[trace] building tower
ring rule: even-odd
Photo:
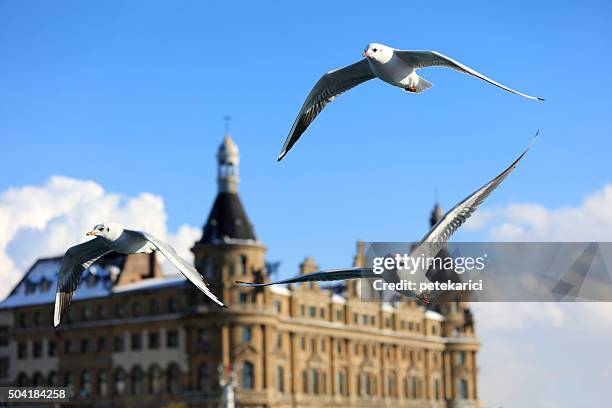
[[[236,356],[241,354],[239,349],[240,325],[235,324],[235,312],[256,308],[263,303],[263,294],[251,288],[245,288],[237,286],[235,280],[252,281],[262,281],[265,271],[265,256],[266,248],[258,240],[238,194],[239,178],[239,149],[227,133],[217,151],[217,173],[218,193],[203,230],[202,238],[192,248],[195,266],[210,284],[212,289],[229,308],[229,313],[223,313],[213,324],[219,331],[219,362],[225,370],[241,369],[241,362],[236,360]]]
[[[192,249],[195,257],[195,266],[211,285],[213,289],[227,305],[231,306],[246,302],[245,296],[252,295],[251,290],[242,291],[234,285],[236,280],[252,281],[262,279],[265,265],[264,258],[266,248],[258,240],[255,234],[254,229],[248,218],[238,194],[239,178],[239,149],[230,136],[226,134],[217,152],[217,173],[218,193],[203,230],[202,236]]]

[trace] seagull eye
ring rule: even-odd
[[[374,47],[373,52],[377,52],[377,49],[375,48]]]
[[[99,231],[103,231],[104,230],[104,226],[103,228],[102,226],[98,228]]]

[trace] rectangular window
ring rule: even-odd
[[[85,338],[84,338],[82,339],[81,340],[81,353],[84,354],[89,353],[90,351],[90,343],[89,339]]]
[[[0,358],[0,379],[7,379],[9,374],[9,358],[7,357],[2,357],[4,358]]]
[[[246,293],[240,293],[239,296],[239,303],[242,304],[246,304],[248,300],[248,294]]]
[[[125,315],[125,308],[123,304],[119,303],[115,305],[115,317],[118,318],[123,318]]]
[[[276,300],[273,302],[276,313],[281,314],[282,310],[282,302],[278,300]]]
[[[178,334],[177,330],[168,330],[166,333],[166,346],[169,348],[174,348],[178,347]]]
[[[172,298],[168,298],[168,313],[176,313],[178,310],[178,306],[177,301],[175,298],[171,297]]]
[[[0,347],[4,347],[8,346],[9,338],[8,334],[9,330],[9,327],[7,326],[0,326]]]
[[[151,349],[158,349],[160,345],[159,333],[156,331],[152,331],[148,333],[148,348]]]
[[[99,304],[97,307],[97,313],[98,319],[102,320],[107,318],[107,310],[105,305],[103,304]]]
[[[241,336],[242,342],[248,343],[251,342],[252,336],[252,328],[249,326],[246,326],[242,327],[242,332]]]
[[[308,375],[306,370],[302,370],[302,392],[305,394],[309,393],[308,392]]]
[[[106,352],[107,350],[107,345],[106,338],[104,337],[99,337],[97,341],[97,351],[100,352]]]
[[[207,329],[208,328],[199,328],[197,332],[197,349],[200,351],[204,351],[208,350],[209,344],[209,333]]]
[[[119,352],[125,351],[124,350],[125,346],[124,343],[124,339],[123,335],[119,335],[114,337],[114,351]]]
[[[53,340],[49,340],[48,343],[48,356],[50,356],[52,357],[57,355],[57,343]]]
[[[276,337],[275,348],[276,350],[280,350],[282,346],[282,336],[281,334],[277,334]]]
[[[151,299],[149,303],[149,314],[151,315],[155,315],[159,313],[159,303],[157,299]]]
[[[42,357],[42,355],[43,345],[41,341],[34,341],[32,345],[32,354],[34,358],[38,358]]]
[[[310,306],[309,309],[309,316],[314,318],[315,316],[316,318],[316,308],[314,306]]]
[[[86,322],[91,320],[91,308],[88,306],[82,306],[81,311],[81,320]]]
[[[131,350],[141,350],[142,346],[142,337],[140,333],[132,333],[131,336]]]
[[[27,343],[25,342],[20,342],[18,345],[18,357],[19,359],[23,359],[27,358]]]

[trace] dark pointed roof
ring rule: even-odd
[[[256,240],[256,238],[252,224],[250,223],[240,199],[237,193],[229,192],[219,192],[204,228],[202,237],[199,243],[215,243],[229,239],[250,240]]]

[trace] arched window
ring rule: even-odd
[[[244,389],[253,389],[254,369],[252,363],[247,361],[243,363],[242,367],[241,376],[241,387]]]
[[[276,370],[276,388],[278,392],[283,393],[284,391],[284,370],[282,366],[278,366]]]
[[[153,365],[149,370],[149,392],[153,394],[159,393],[161,389],[161,370],[158,365]]]
[[[202,391],[207,390],[209,386],[209,380],[208,376],[209,370],[207,363],[202,363],[198,368],[198,375],[197,379],[198,389]]]
[[[17,378],[17,385],[20,387],[25,387],[29,385],[28,382],[28,378],[26,374],[24,373],[20,373]]]
[[[59,386],[59,380],[58,375],[56,371],[51,371],[48,377],[48,385],[51,387],[55,387]]]
[[[171,363],[167,369],[167,392],[170,394],[176,394],[180,392],[180,368],[175,363]]]
[[[120,367],[115,370],[114,379],[114,391],[115,395],[121,395],[124,393],[125,389],[125,379],[126,375],[124,370]]]
[[[134,395],[138,395],[143,394],[144,390],[143,385],[143,376],[144,378],[143,372],[140,366],[136,366],[132,368],[131,375],[131,393]]]
[[[468,399],[468,385],[466,380],[465,379],[461,379],[460,382],[460,397],[463,399]]]
[[[81,372],[80,379],[80,385],[79,392],[80,396],[86,398],[90,396],[91,396],[91,374],[87,371],[85,370]]]
[[[43,386],[44,384],[44,379],[41,373],[40,372],[36,372],[33,377],[32,384],[33,387]]]
[[[107,377],[106,371],[105,370],[102,370],[98,371],[96,387],[96,393],[101,396],[106,396],[108,392]]]

